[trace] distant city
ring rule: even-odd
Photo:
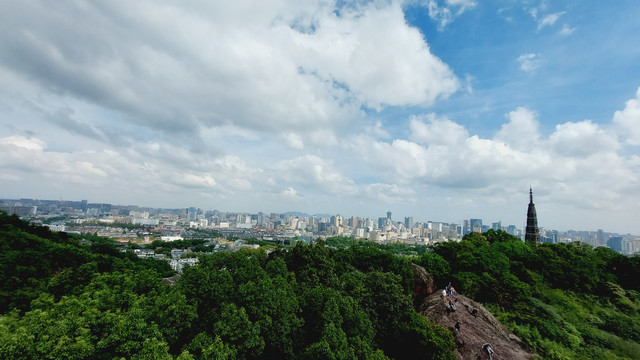
[[[35,223],[47,226],[52,230],[74,233],[89,233],[112,238],[121,241],[138,241],[147,242],[155,240],[173,241],[202,235],[201,231],[214,232],[223,237],[238,239],[254,238],[259,240],[276,242],[309,241],[335,236],[342,236],[368,240],[379,243],[398,242],[410,244],[427,245],[445,241],[459,241],[464,235],[474,232],[482,233],[491,229],[504,231],[524,240],[523,230],[511,224],[505,225],[500,221],[486,224],[479,218],[463,220],[461,224],[430,221],[414,221],[413,216],[395,220],[391,211],[378,218],[344,217],[339,214],[308,214],[295,212],[279,213],[246,213],[205,210],[193,207],[176,209],[150,208],[131,205],[114,205],[106,203],[90,203],[86,200],[77,201],[22,199],[0,199],[0,209]],[[623,254],[631,255],[640,251],[640,236],[611,233],[602,230],[594,231],[571,230],[563,232],[539,227],[539,241],[543,243],[564,243],[580,241],[595,247],[605,246]],[[525,204],[523,204],[523,221],[525,218]]]

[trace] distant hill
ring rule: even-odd
[[[329,218],[335,215],[327,214],[317,214],[311,215],[307,213],[294,211],[292,212],[287,212],[283,214],[287,215],[301,218],[306,217],[310,217],[314,216],[318,218]]]

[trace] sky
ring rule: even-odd
[[[191,1],[187,2],[131,1],[0,1],[0,198],[60,199],[167,208],[196,207],[246,213],[295,211],[379,218],[392,211],[394,220],[458,222],[471,217],[524,228],[531,186],[541,228],[603,231],[640,234],[640,45],[640,4],[637,0],[599,1],[490,0],[270,1]]]

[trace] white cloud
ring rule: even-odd
[[[629,145],[640,145],[640,86],[636,93],[636,97],[627,101],[625,107],[622,111],[616,111],[614,114],[613,121],[622,137]]]
[[[400,186],[396,184],[387,184],[376,183],[370,184],[361,187],[357,197],[368,199],[385,204],[395,204],[402,203],[407,204],[419,202],[419,199],[416,199],[416,192],[409,188]]]
[[[422,35],[418,29],[407,26],[400,4],[391,3],[388,7],[380,8],[370,5],[359,11],[346,13],[340,16],[327,16],[321,19],[313,33],[290,32],[296,46],[293,50],[298,54],[297,61],[303,72],[333,86],[331,90],[340,95],[344,89],[348,89],[350,97],[367,106],[378,109],[387,105],[431,105],[437,98],[449,96],[458,89],[460,83],[448,66],[431,53]]]
[[[528,109],[523,107],[520,107],[515,110],[508,113],[509,123],[503,124],[499,132],[494,136],[494,140],[501,142],[514,149],[521,150],[530,150],[537,147],[539,144],[539,124],[533,112]]]
[[[389,138],[390,136],[388,132],[383,129],[382,123],[379,119],[371,126],[366,126],[364,130],[364,133],[374,138]]]
[[[600,153],[614,152],[618,149],[619,145],[616,139],[610,134],[599,128],[600,127],[589,120],[576,123],[570,122],[557,125],[555,131],[549,138],[549,144],[556,154],[564,156],[577,157],[579,158]]]
[[[560,35],[564,36],[568,36],[572,34],[575,30],[576,29],[569,26],[566,24],[565,23],[559,33]]]
[[[552,200],[545,200],[547,206],[570,207],[600,211],[606,209],[618,213],[634,208],[634,194],[640,190],[640,157],[633,155],[625,155],[615,133],[589,120],[559,124],[551,134],[543,137],[540,133],[540,126],[535,114],[527,108],[520,107],[506,115],[508,120],[492,139],[484,139],[476,135],[472,135],[460,125],[432,114],[411,118],[409,140],[397,139],[390,141],[381,141],[363,136],[355,142],[354,147],[371,168],[386,182],[406,186],[434,186],[440,189],[438,193],[453,189],[458,193],[472,191],[476,200],[485,204],[500,204],[503,194],[515,194],[531,185],[547,193]],[[614,117],[620,126],[627,118],[637,123],[640,119],[635,113],[640,103],[639,98],[628,101],[627,106]],[[452,142],[440,139],[457,139]]]
[[[436,0],[429,0],[427,5],[429,17],[438,23],[438,30],[442,31],[457,17],[469,9],[474,7],[478,4],[472,0],[445,0],[443,4]]]
[[[544,27],[553,25],[559,18],[561,16],[567,12],[558,12],[556,13],[548,14],[538,20],[538,30],[540,30]],[[533,17],[536,18],[536,16]]]
[[[293,188],[289,187],[289,188],[282,190],[281,195],[286,198],[290,199],[294,199],[296,200],[300,198],[297,193],[297,191]]]
[[[538,68],[541,65],[541,61],[538,55],[533,53],[527,53],[529,54],[524,54],[518,57],[517,60],[520,64],[521,71],[522,70],[526,72],[532,72]]]
[[[303,149],[304,147],[304,143],[302,139],[299,135],[292,133],[287,133],[283,135],[285,141],[288,145],[290,147],[296,149]]]
[[[462,126],[453,122],[446,118],[438,118],[435,114],[431,113],[423,116],[412,116],[410,119],[410,125],[411,133],[409,137],[410,140],[430,145],[440,145],[457,144],[461,143],[469,137],[467,130]]]
[[[0,138],[0,145],[10,145],[21,148],[29,150],[37,150],[41,151],[45,148],[45,144],[42,140],[34,138],[28,138],[21,136],[14,135],[16,136],[11,136],[3,138]]]
[[[328,192],[333,193],[349,189],[352,185],[352,181],[344,176],[334,169],[331,161],[328,161],[314,155],[306,155],[298,157],[280,161],[273,165],[269,170],[272,179],[277,179],[276,184],[294,184],[298,186],[304,186],[308,188],[320,188]]]
[[[106,184],[108,176],[113,174],[109,168],[86,160],[98,155],[90,151],[80,154],[72,154],[60,152],[45,151],[45,143],[40,139],[17,136],[0,138],[0,151],[3,155],[0,161],[0,165],[5,173],[21,181],[31,178],[33,174],[38,174],[33,179],[45,180],[48,186],[60,183],[85,184],[93,181],[96,185]]]
[[[336,10],[334,2],[322,1],[301,4],[293,0],[260,4],[242,1],[222,5],[215,3],[161,4],[151,1],[128,2],[116,1],[103,4],[82,5],[71,3],[56,7],[56,17],[49,16],[51,3],[43,1],[10,8],[3,18],[7,29],[0,43],[7,56],[2,57],[0,66],[16,75],[24,88],[36,83],[42,90],[41,99],[56,94],[99,107],[126,124],[141,127],[170,138],[183,137],[193,143],[202,129],[230,126],[277,133],[284,128],[299,134],[323,129],[333,131],[341,125],[361,117],[360,106],[379,108],[388,105],[429,105],[439,98],[448,96],[458,89],[458,80],[448,66],[430,52],[428,45],[418,29],[410,27],[405,20],[401,5],[396,2],[353,4]],[[77,118],[83,114],[73,107]],[[88,23],[93,24],[91,29],[83,27]]]

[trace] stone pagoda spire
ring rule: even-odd
[[[541,244],[540,243],[540,236],[537,221],[537,216],[534,203],[533,204],[533,199],[532,190],[530,186],[530,201],[528,207],[527,216],[527,220],[525,236],[525,242],[537,245]]]

